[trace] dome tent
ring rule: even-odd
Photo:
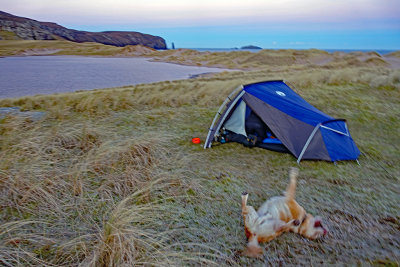
[[[222,143],[233,141],[241,143],[247,146],[256,146],[272,150],[290,153],[296,157],[298,163],[304,159],[335,161],[346,160],[357,160],[360,153],[348,130],[345,119],[336,119],[325,114],[310,104],[295,92],[283,81],[266,81],[244,85],[235,89],[222,104],[213,121],[203,148],[210,148],[213,142],[218,141]]]

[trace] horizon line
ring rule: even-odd
[[[367,48],[316,48],[314,47],[304,48],[276,47],[262,47],[259,49],[247,49],[245,48],[243,49],[239,47],[175,47],[175,49],[168,47],[167,46],[167,50],[188,49],[200,49],[221,50],[248,50],[252,51],[252,50],[256,51],[265,50],[326,50],[347,51],[378,51],[376,50],[383,51],[400,51],[400,48],[375,48],[371,49]]]

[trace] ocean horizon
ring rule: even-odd
[[[272,48],[252,49],[230,48],[185,48],[181,47],[184,49],[189,49],[198,51],[203,52],[224,52],[241,51],[245,51],[254,52],[255,53],[265,49],[266,50],[309,50],[313,49],[325,51],[330,53],[339,52],[349,53],[356,52],[376,52],[382,55],[388,54],[400,50],[378,49],[331,49],[309,48]],[[169,48],[169,50],[173,50],[171,49]],[[180,48],[176,48],[174,49],[178,49]]]

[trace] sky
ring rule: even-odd
[[[230,48],[254,45],[264,48],[282,48],[305,49],[311,48],[328,49],[400,50],[400,0],[0,0],[0,10],[8,13],[41,21],[55,22],[65,27],[78,30],[95,31],[117,30],[142,32],[163,37],[169,48],[174,43],[176,48]]]

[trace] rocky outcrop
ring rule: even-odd
[[[248,49],[258,49],[259,50],[263,48],[257,46],[251,45],[246,45],[248,46],[244,46],[240,48],[245,50]]]
[[[157,49],[166,49],[166,43],[164,39],[160,37],[136,32],[115,31],[97,32],[92,32],[80,31],[66,28],[55,23],[49,22],[41,22],[26,18],[15,16],[11,14],[0,11],[0,30],[14,33],[18,38],[26,40],[48,40],[63,39],[75,42],[95,42],[104,44],[117,46],[136,45],[141,45]]]

